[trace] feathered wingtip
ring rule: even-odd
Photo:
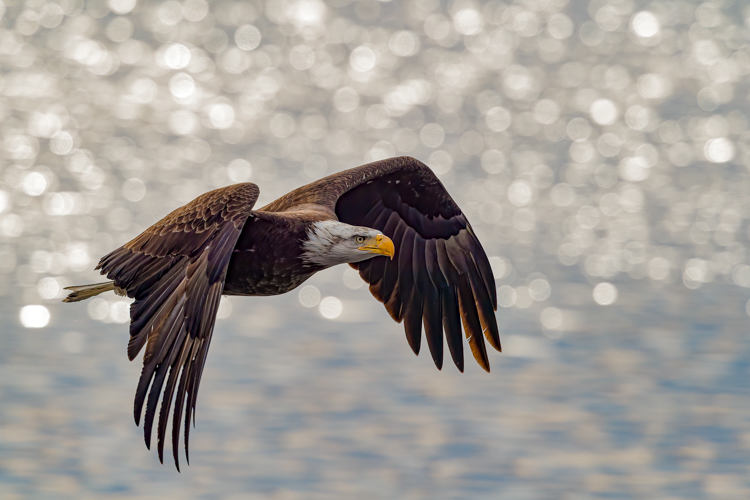
[[[62,302],[75,302],[87,299],[107,291],[115,291],[115,286],[113,281],[110,281],[101,283],[85,285],[65,287],[66,290],[73,290]]]

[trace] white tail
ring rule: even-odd
[[[111,291],[117,291],[113,281],[109,281],[101,283],[86,285],[65,287],[66,290],[72,290],[73,292],[68,295],[62,302],[74,302],[84,300],[104,292]]]

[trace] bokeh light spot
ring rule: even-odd
[[[618,299],[618,291],[614,284],[603,282],[596,285],[593,290],[593,298],[596,303],[600,305],[611,305]]]
[[[493,131],[500,132],[508,129],[511,123],[511,115],[509,111],[502,107],[494,107],[487,112],[486,119],[487,126]]]
[[[233,306],[231,298],[222,294],[220,302],[219,307],[216,314],[217,319],[224,319],[229,318],[232,314],[233,310]]]
[[[108,316],[109,312],[109,303],[102,298],[96,297],[90,301],[87,307],[87,310],[89,317],[95,320],[101,321],[105,320]]]
[[[25,177],[23,183],[23,189],[25,193],[31,196],[38,196],[44,193],[47,188],[47,180],[40,172],[30,172]]]
[[[312,285],[307,285],[302,287],[298,293],[298,297],[299,301],[304,307],[311,308],[316,306],[320,301],[321,296],[320,292],[318,288]]]
[[[50,320],[50,312],[45,306],[39,305],[28,305],[21,308],[19,316],[22,325],[27,328],[42,328],[48,325]]]
[[[252,25],[243,25],[237,29],[234,36],[235,44],[241,49],[247,51],[251,51],[257,48],[261,42],[262,36],[258,28]]]
[[[164,62],[168,68],[175,69],[181,69],[187,67],[191,59],[191,54],[189,49],[184,44],[176,43],[167,47],[164,53]]]
[[[510,270],[510,266],[508,262],[503,257],[499,256],[492,256],[488,258],[493,274],[495,280],[500,280],[507,276]]]
[[[514,205],[519,207],[527,205],[531,200],[533,195],[533,191],[530,185],[525,181],[515,181],[508,189],[508,200]]]
[[[375,66],[377,62],[377,57],[374,51],[368,46],[363,46],[358,47],[353,50],[350,56],[350,63],[353,69],[359,72],[366,72],[372,70]]]
[[[123,185],[122,190],[124,198],[132,202],[137,202],[143,199],[146,193],[146,187],[145,183],[141,180],[137,178],[128,179]]]
[[[517,293],[514,288],[508,285],[502,285],[497,290],[498,305],[504,308],[508,308],[513,306],[516,302],[517,298]]]
[[[634,15],[631,21],[631,27],[634,33],[640,37],[649,38],[658,35],[660,31],[660,23],[654,14],[648,11],[641,11]]]
[[[235,113],[231,105],[224,103],[217,103],[208,107],[208,116],[212,126],[217,129],[226,129],[230,127],[234,121]]]
[[[530,282],[528,287],[531,298],[536,301],[543,301],[547,300],[550,296],[551,292],[551,287],[549,283],[546,279],[542,278],[537,278]]]
[[[420,48],[420,42],[418,36],[411,31],[403,30],[405,31],[398,31],[391,36],[389,40],[389,47],[392,53],[400,57],[409,57],[417,53]]]
[[[347,268],[344,272],[343,277],[343,283],[348,289],[355,290],[359,289],[363,287],[365,283],[361,277],[360,278],[359,272],[351,268]]]
[[[130,322],[130,302],[123,300],[118,300],[110,304],[109,311],[109,318],[112,322],[122,324]]]
[[[480,32],[484,25],[484,19],[481,14],[481,13],[474,9],[470,8],[458,10],[453,19],[455,30],[464,35],[474,35]]]
[[[117,14],[126,14],[133,10],[136,5],[136,0],[109,0],[108,3],[109,6],[112,11]]]
[[[593,102],[590,109],[590,113],[594,121],[600,125],[608,125],[613,123],[618,117],[618,110],[614,103],[608,99],[598,99]]]
[[[550,17],[547,23],[547,30],[551,36],[557,39],[566,39],[570,37],[574,31],[575,26],[572,20],[566,15],[558,12]]]
[[[436,148],[443,144],[445,137],[444,129],[439,124],[431,123],[424,126],[420,132],[420,137],[424,145],[431,148]]]
[[[287,10],[287,15],[294,25],[299,27],[316,26],[321,24],[325,19],[327,12],[326,4],[319,0],[296,0],[288,3]]]
[[[561,337],[563,326],[563,315],[559,308],[551,307],[547,307],[540,313],[540,321],[545,330],[544,334],[549,338],[555,339]]]
[[[185,73],[177,73],[170,79],[169,88],[173,96],[179,99],[185,99],[191,96],[194,92],[196,88],[195,82],[191,76]]]
[[[735,148],[732,142],[726,138],[717,138],[707,141],[704,147],[704,154],[709,161],[713,163],[725,163],[731,161],[735,155]]]
[[[441,150],[437,150],[430,154],[428,161],[434,172],[439,175],[445,174],[451,170],[454,163],[454,159],[447,151]]]
[[[343,311],[343,305],[340,299],[330,296],[324,298],[320,301],[319,310],[321,314],[324,318],[330,319],[334,319],[339,317]]]

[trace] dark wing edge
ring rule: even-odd
[[[128,357],[132,361],[145,345],[142,371],[136,392],[134,407],[135,422],[138,426],[145,402],[144,436],[146,445],[150,450],[152,429],[160,395],[164,389],[158,423],[158,455],[162,463],[168,418],[174,398],[174,412],[172,416],[172,449],[176,468],[179,472],[178,445],[183,408],[185,412],[185,456],[189,465],[189,423],[192,415],[194,424],[198,389],[212,335],[227,268],[236,242],[259,194],[259,188],[254,183],[243,183],[211,191],[172,212],[133,240],[102,258],[97,268],[136,301],[131,304],[130,340],[128,344]]]
[[[369,285],[372,295],[384,304],[393,319],[404,324],[407,340],[414,353],[419,354],[422,326],[435,365],[441,370],[443,357],[443,330],[453,362],[461,372],[464,368],[463,359],[462,326],[474,358],[483,369],[490,370],[484,338],[499,352],[501,348],[496,316],[497,300],[493,274],[486,254],[467,219],[428,166],[412,158],[400,157],[373,163],[335,175],[348,177],[333,185],[352,186],[339,196],[335,204],[335,212],[342,222],[379,229],[395,243],[396,255],[391,261],[381,256],[351,265]]]

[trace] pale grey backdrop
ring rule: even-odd
[[[170,1],[3,0],[0,13],[0,498],[334,498],[431,499],[748,498],[750,494],[750,338],[748,334],[750,142],[747,119],[750,64],[750,12],[741,1],[519,0],[515,2],[338,0]],[[248,179],[261,187],[259,206],[312,179],[375,159],[412,154],[433,167],[470,220],[493,261],[501,306],[497,312],[505,352],[491,354],[491,375],[468,361],[465,375],[448,366],[437,372],[426,354],[414,358],[398,326],[350,273],[339,267],[317,276],[302,291],[275,298],[235,298],[223,304],[206,367],[192,437],[192,464],[180,474],[146,450],[130,413],[141,361],[126,361],[128,301],[111,296],[79,304],[60,304],[64,286],[100,280],[93,270],[98,258],[203,191]]]

